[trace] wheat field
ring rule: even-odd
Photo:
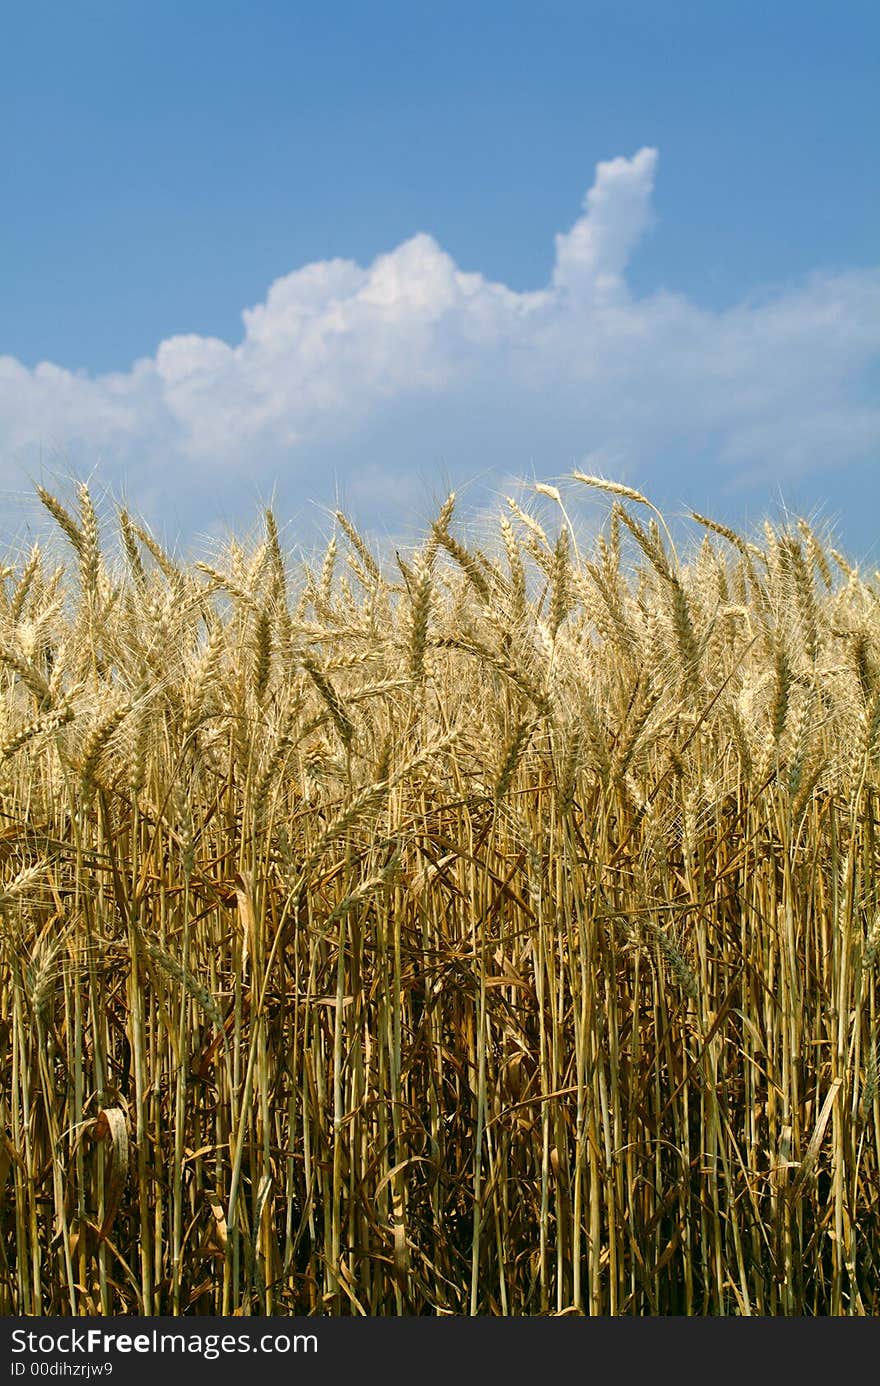
[[[635,489],[575,473],[569,485],[608,507],[600,535],[574,531],[559,491],[539,485],[541,512],[508,501],[481,547],[460,528],[451,495],[417,551],[378,553],[340,513],[325,554],[312,564],[285,553],[271,511],[258,538],[204,562],[177,561],[124,509],[101,517],[85,484],[67,503],[40,489],[55,535],[3,563],[0,611],[0,1306],[2,1314],[839,1315],[880,1313],[880,1093],[878,1089],[880,574],[864,576],[804,520],[770,525],[751,539],[694,513],[682,557],[660,513]]]

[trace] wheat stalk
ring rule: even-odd
[[[681,562],[656,510],[634,489],[612,482],[606,532],[584,540],[566,516],[553,538],[517,504],[502,506],[497,556],[451,536],[454,496],[390,583],[384,557],[347,531],[350,564],[340,573],[333,539],[315,569],[283,551],[276,519],[208,564],[172,560],[122,511],[119,569],[110,576],[90,495],[70,514],[49,498],[76,564],[48,575],[35,550],[0,567],[0,1183],[5,1243],[0,1259],[0,1311],[9,1315],[803,1315],[880,1314],[880,1092],[878,1082],[880,619],[876,583],[837,561],[806,522],[767,527],[752,544],[719,522],[692,515],[693,550]],[[537,493],[562,509],[558,488],[538,482]]]

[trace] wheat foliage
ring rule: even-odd
[[[877,1314],[880,1310],[880,1095],[878,1091],[878,792],[880,788],[880,589],[803,520],[748,537],[698,514],[687,553],[646,496],[622,484],[577,473],[574,485],[611,497],[602,535],[574,534],[559,488],[544,486],[548,520],[509,501],[495,543],[473,544],[446,501],[421,550],[397,559],[370,545],[346,516],[314,567],[285,552],[271,511],[261,540],[193,564],[175,560],[123,509],[116,543],[85,486],[67,503],[39,492],[59,537],[3,564],[0,595],[0,1312],[7,1314]]]

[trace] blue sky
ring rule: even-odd
[[[673,509],[689,503],[735,521],[760,514],[779,497],[838,518],[841,538],[859,554],[873,545],[878,483],[880,290],[876,144],[880,27],[876,5],[792,3],[385,4],[53,3],[32,0],[5,15],[0,77],[4,204],[0,233],[0,488],[15,516],[31,478],[91,473],[173,532],[251,519],[259,499],[275,488],[280,509],[294,519],[339,496],[365,521],[394,529],[428,514],[431,497],[478,476],[483,499],[521,474],[549,480],[580,466],[637,483]]]

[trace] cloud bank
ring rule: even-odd
[[[237,344],[193,334],[170,337],[128,370],[93,376],[44,362],[29,370],[12,356],[0,356],[0,482],[8,486],[49,452],[102,460],[107,478],[125,477],[129,493],[174,482],[218,488],[246,477],[288,488],[338,479],[355,494],[371,490],[377,505],[393,505],[407,479],[440,466],[450,477],[491,469],[554,474],[593,459],[620,475],[645,477],[668,462],[716,471],[725,484],[777,479],[869,458],[880,440],[880,410],[870,401],[866,375],[880,348],[880,269],[820,274],[719,312],[662,289],[636,298],[627,283],[627,266],[650,227],[657,152],[646,147],[633,156],[600,163],[575,225],[555,238],[555,264],[547,287],[523,293],[460,268],[429,234],[417,234],[366,267],[342,258],[309,264],[271,283],[264,301],[243,312],[243,336]]]

